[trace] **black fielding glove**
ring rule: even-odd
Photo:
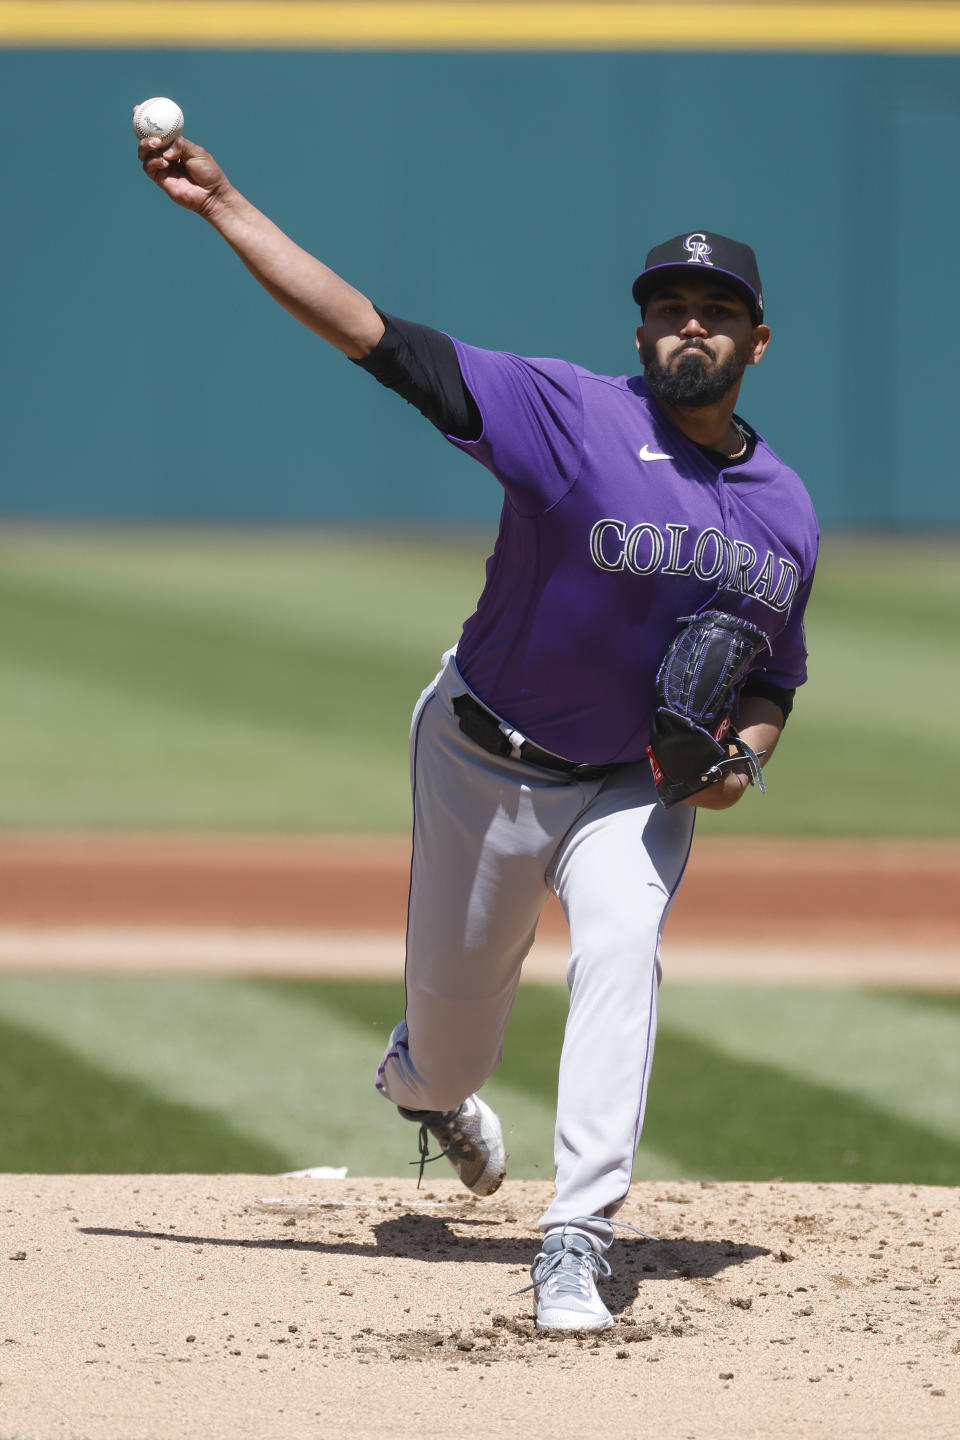
[[[764,788],[759,757],[740,737],[734,725],[740,688],[756,656],[770,645],[767,635],[757,626],[721,611],[712,610],[680,618],[682,626],[667,649],[658,672],[648,754],[659,801],[668,808],[719,781],[728,766],[747,761],[749,783]]]

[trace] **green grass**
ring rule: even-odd
[[[0,533],[0,684],[0,828],[89,827],[405,830],[408,824],[406,737],[412,705],[478,597],[491,535],[428,541],[405,533],[50,530],[10,527]],[[960,770],[945,717],[960,708],[960,653],[955,616],[960,608],[960,541],[856,541],[827,538],[808,619],[811,671],[768,777],[769,795],[751,794],[733,813],[701,819],[708,833],[957,835],[960,831]]]
[[[845,539],[827,536],[805,624],[810,652],[808,683],[798,691],[796,704],[767,777],[769,792],[764,798],[752,793],[731,813],[700,817],[706,832],[956,836],[960,831],[960,768],[950,753],[951,738],[942,718],[960,704],[960,642],[955,619],[960,610],[960,538],[933,541]]]
[[[87,534],[8,530],[0,547],[0,599],[6,619],[0,639],[0,670],[6,702],[0,717],[0,826],[113,826],[244,828],[392,829],[408,825],[406,734],[413,703],[459,630],[451,616],[468,614],[482,585],[482,546],[451,541],[442,547],[386,537],[321,535]]]
[[[66,1173],[148,1173],[154,1170],[159,1135],[163,1137],[163,1171],[182,1172],[278,1171],[282,1156],[272,1147],[236,1131],[226,1117],[213,1115],[201,1105],[174,1103],[132,1077],[106,1073],[93,1059],[86,1060],[72,1049],[15,1024],[0,1021],[0,1047],[4,1057],[0,1073],[0,1113],[3,1117],[2,1166],[5,1172],[55,1171]],[[47,1164],[48,1157],[57,1157],[55,1166]]]
[[[375,1092],[372,1078],[387,1035],[403,1004],[400,984],[223,979],[59,978],[0,975],[0,1171],[154,1172],[247,1170],[266,1174],[315,1164],[348,1165],[351,1174],[410,1175],[416,1137]],[[787,988],[667,986],[662,997],[660,1033],[637,1175],[650,1178],[764,1179],[955,1184],[960,1170],[960,997]],[[484,1091],[503,1117],[513,1177],[551,1178],[556,1074],[567,1002],[562,986],[522,986],[508,1032],[505,1060]]]

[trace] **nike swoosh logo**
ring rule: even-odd
[[[645,442],[641,449],[637,452],[639,459],[643,461],[664,460],[671,460],[675,458],[668,454],[650,451],[648,446]]]

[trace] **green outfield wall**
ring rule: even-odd
[[[894,54],[898,39],[759,36],[769,49],[742,49],[743,26],[711,53],[677,20],[647,49],[640,34],[570,36],[564,46],[504,35],[390,39],[344,30],[338,38],[193,34],[186,44],[168,8],[150,11],[151,34],[15,29],[13,12],[67,13],[55,5],[0,6],[2,342],[2,516],[489,522],[498,510],[498,489],[480,469],[451,449],[412,410],[298,326],[262,293],[204,222],[173,207],[140,175],[128,113],[145,95],[172,94],[185,108],[190,136],[209,147],[252,200],[385,308],[489,347],[564,356],[609,374],[634,371],[632,281],[649,246],[686,228],[708,227],[750,241],[759,253],[774,341],[759,371],[747,376],[740,409],[805,477],[825,526],[929,530],[960,526],[953,429],[960,358],[960,290],[954,272],[960,229],[960,35],[935,34],[919,44],[939,53]],[[409,16],[425,7],[301,6],[301,12],[391,11]],[[220,16],[271,13],[271,7],[221,5]],[[541,6],[558,15],[591,7]],[[93,17],[110,6],[73,6]]]

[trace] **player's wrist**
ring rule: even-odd
[[[232,226],[243,225],[243,205],[249,205],[224,175],[222,181],[212,186],[198,210],[201,216],[228,238],[227,233]]]
[[[739,801],[749,786],[749,777],[745,765],[742,771],[739,767],[727,769],[721,779],[679,802],[692,808],[701,808],[719,811],[729,809]]]
[[[738,767],[729,771],[715,788],[718,795],[718,809],[727,809],[740,801],[750,784],[749,774],[746,767],[742,769]]]

